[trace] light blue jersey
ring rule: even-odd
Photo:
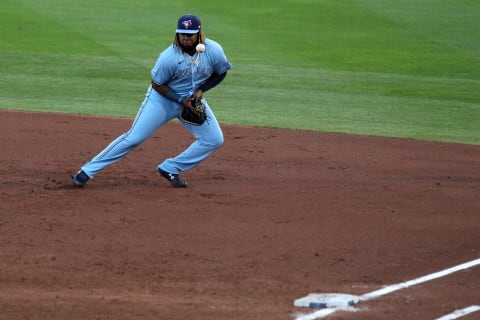
[[[168,85],[171,90],[181,97],[189,97],[213,74],[222,74],[233,67],[225,55],[222,47],[215,41],[206,38],[205,45],[205,51],[201,53],[196,53],[192,56],[184,52],[174,44],[170,46],[160,54],[151,72],[152,81],[159,85]],[[180,116],[183,106],[179,103],[168,99],[154,89],[150,84],[145,98],[141,105],[130,129],[115,139],[102,151],[81,167],[81,171],[90,179],[107,166],[116,162],[131,152],[134,148],[142,143],[164,124],[175,118],[180,120]],[[175,157],[167,159],[158,165],[157,170],[175,174],[192,169],[209,156],[224,143],[223,134],[218,122],[206,99],[205,104],[207,116],[207,121],[200,126],[196,126],[180,121],[181,125],[185,127],[196,139],[188,148]],[[85,184],[76,182],[76,186]],[[162,150],[159,148],[160,155]]]
[[[166,84],[181,97],[190,97],[197,88],[214,73],[221,74],[230,69],[232,66],[225,55],[221,46],[216,42],[206,38],[205,43],[206,50],[202,53],[195,53],[192,57],[173,44],[161,53],[155,65],[151,71],[152,80],[159,85]]]

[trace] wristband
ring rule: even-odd
[[[181,103],[182,99],[182,97],[181,97],[172,90],[169,90],[165,96],[168,99],[175,102],[180,103]]]

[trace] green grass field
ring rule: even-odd
[[[150,82],[150,70],[160,52],[172,41],[177,18],[184,13],[198,14],[202,19],[206,35],[222,44],[234,67],[224,83],[206,95],[221,123],[339,132],[476,144],[480,144],[480,3],[476,0],[447,1],[443,0],[341,0],[196,1],[72,0],[2,0],[0,7],[0,108],[131,117],[135,115]]]

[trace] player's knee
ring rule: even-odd
[[[220,137],[219,137],[215,139],[210,143],[212,143],[212,147],[216,149],[220,148],[223,145],[224,141],[223,136],[222,136]]]
[[[216,135],[218,136],[210,137],[208,140],[204,141],[204,143],[213,149],[217,149],[221,147],[223,145],[224,141],[223,135]]]

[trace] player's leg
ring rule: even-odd
[[[207,121],[200,126],[196,126],[179,121],[187,130],[191,132],[196,139],[187,149],[177,156],[166,160],[158,166],[160,170],[175,174],[189,170],[197,166],[197,165],[208,157],[216,150],[223,145],[224,140],[222,131],[218,122],[210,107],[206,103]]]
[[[121,159],[133,150],[137,146],[143,142],[155,132],[158,128],[171,119],[177,116],[179,111],[172,102],[164,98],[152,90],[148,92],[146,97],[141,106],[130,129],[118,137],[113,141],[102,151],[88,162],[83,165],[80,171],[87,175],[87,180],[94,177],[99,171]],[[76,183],[74,178],[74,184],[81,185]]]

